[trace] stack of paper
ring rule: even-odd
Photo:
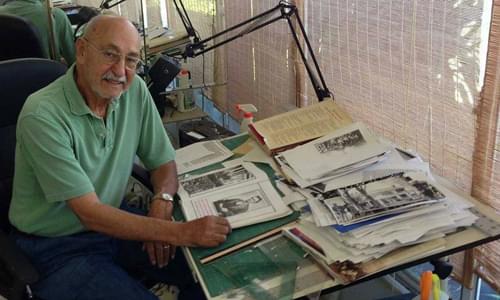
[[[354,280],[367,273],[359,270],[362,265],[380,258],[386,254],[406,246],[423,243],[442,238],[447,234],[460,228],[472,225],[477,217],[469,211],[471,204],[451,191],[433,181],[420,172],[407,172],[368,181],[324,193],[312,192],[308,201],[314,218],[310,221],[303,221],[298,225],[286,230],[285,234],[302,246],[323,266],[327,268],[330,274],[339,276],[339,271],[347,266],[355,267],[355,276],[349,279],[342,275],[340,280]]]
[[[362,123],[354,123],[336,130],[325,136],[277,155],[276,160],[282,169],[284,174],[296,183],[301,187],[307,187],[319,183],[328,181],[373,165],[385,158],[385,154],[391,150],[384,144],[382,144]]]
[[[202,142],[194,143],[188,146],[176,150],[176,159],[177,171],[179,175],[187,173],[222,161],[232,156],[234,154],[219,141],[211,140]]]

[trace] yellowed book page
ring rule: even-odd
[[[262,136],[267,147],[271,150],[306,141],[322,136],[336,129],[352,123],[351,117],[332,100],[327,100],[322,102],[274,116],[257,122],[253,124],[254,129]]]

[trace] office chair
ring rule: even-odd
[[[66,72],[66,66],[58,62],[40,58],[20,58],[0,62],[0,119],[0,174],[0,295],[12,300],[26,298],[26,287],[38,279],[38,274],[29,261],[8,237],[11,226],[8,221],[8,210],[11,198],[14,169],[15,148],[16,140],[15,134],[17,118],[26,99],[30,94],[44,87],[62,75]]]
[[[17,16],[0,14],[0,41],[2,41],[0,48],[0,60],[7,60],[16,58],[33,57],[41,58],[46,57],[42,46],[37,28],[28,20]]]

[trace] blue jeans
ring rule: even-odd
[[[178,299],[204,299],[201,289],[193,280],[190,270],[180,249],[178,249],[174,260],[170,262],[167,267],[160,269],[150,264],[147,253],[142,250],[142,242],[128,241],[119,240],[96,232],[85,232],[67,236],[51,238],[16,233],[12,235],[18,246],[25,252],[40,274],[40,280],[31,287],[35,295],[39,298],[47,300],[58,299],[122,299],[140,300],[158,299],[140,281],[140,279],[152,282],[161,282],[176,285],[181,291]]]

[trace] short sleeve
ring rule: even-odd
[[[87,175],[81,167],[75,156],[72,146],[70,134],[60,124],[56,124],[39,116],[27,115],[18,122],[17,135],[19,150],[33,171],[48,202],[63,201],[95,191],[94,187]]]
[[[175,159],[175,152],[168,137],[162,121],[151,96],[145,87],[144,83],[142,89],[142,96],[147,100],[142,104],[144,105],[140,136],[137,154],[148,170],[154,169],[165,163],[166,163]]]

